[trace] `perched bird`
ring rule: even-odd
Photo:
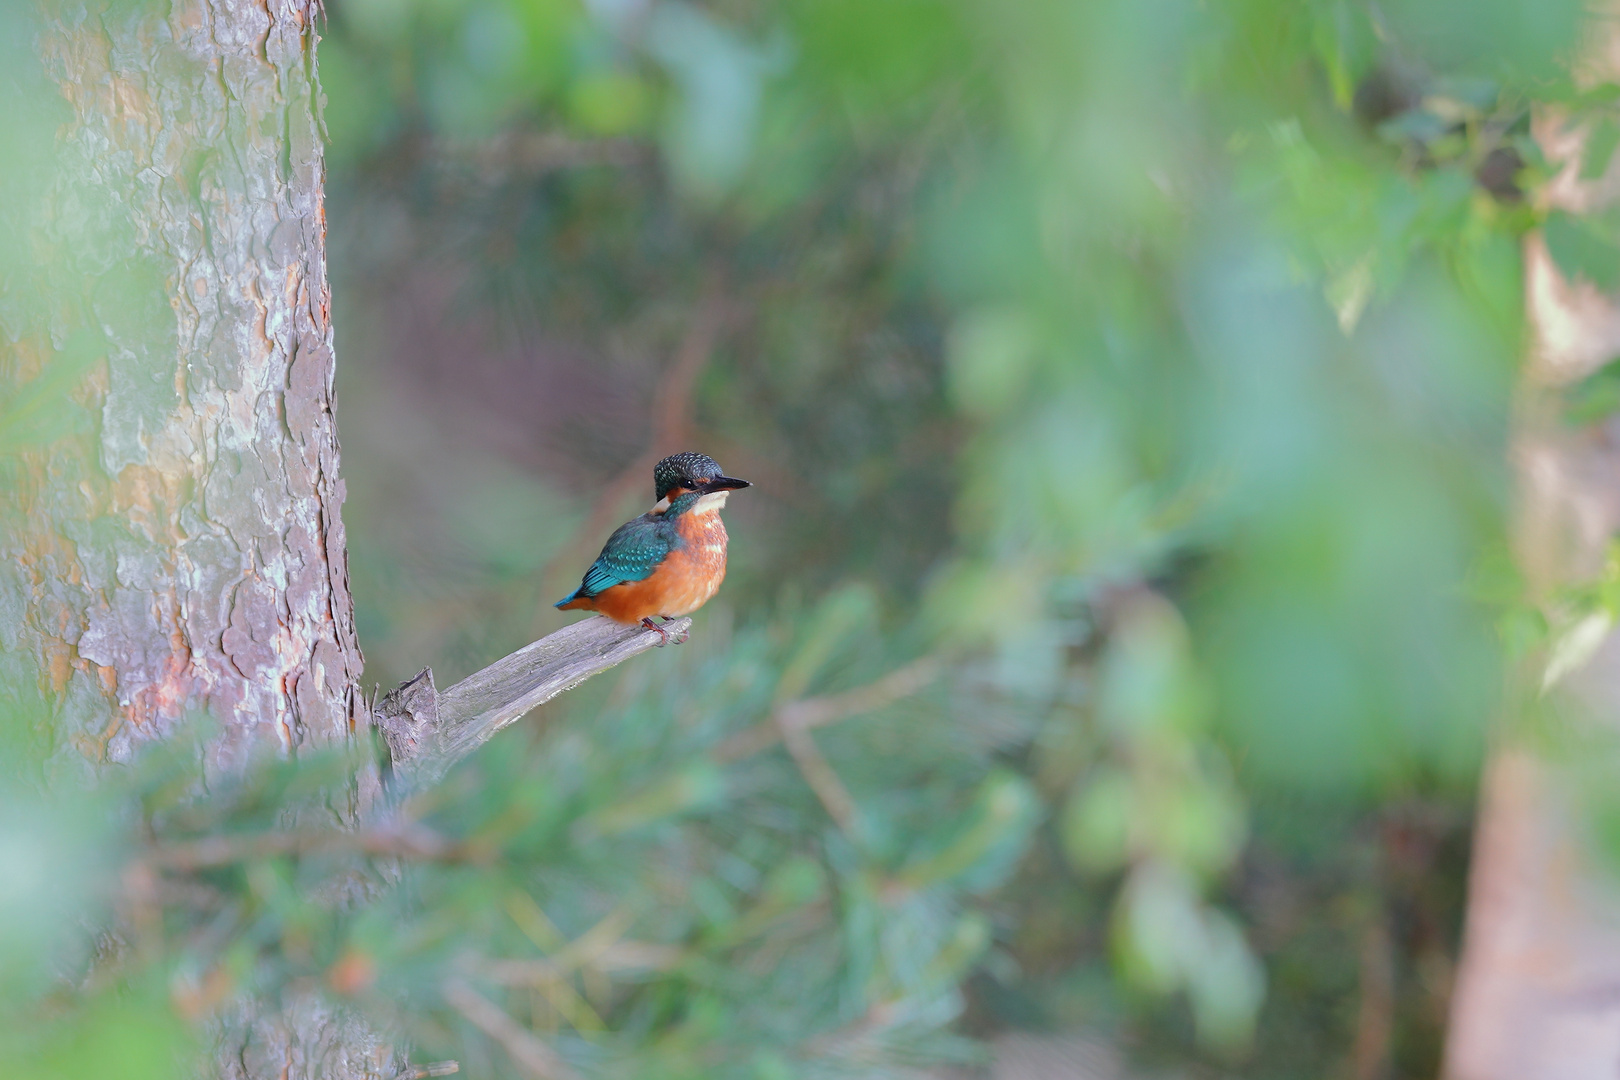
[[[619,527],[609,538],[577,590],[554,605],[560,609],[597,611],[620,623],[643,625],[658,632],[667,645],[668,633],[651,619],[655,615],[670,619],[693,612],[714,596],[726,574],[727,535],[719,514],[731,490],[753,486],[747,481],[725,476],[713,458],[690,452],[665,457],[654,467],[655,504],[651,510]]]

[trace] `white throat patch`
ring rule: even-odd
[[[717,512],[724,506],[730,493],[729,489],[709,493],[701,496],[690,513],[701,514]]]

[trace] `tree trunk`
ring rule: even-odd
[[[256,748],[296,749],[349,735],[360,668],[347,575],[332,395],[333,357],[324,243],[322,138],[314,55],[317,0],[186,0],[178,4],[66,3],[47,6],[36,45],[43,71],[67,105],[52,172],[35,205],[11,208],[35,259],[32,280],[10,283],[1,317],[8,342],[0,390],[8,399],[78,363],[87,369],[69,393],[86,422],[16,453],[17,504],[0,525],[0,592],[13,608],[1,619],[9,648],[33,657],[59,707],[56,743],[96,763],[124,760],[139,741],[162,737],[189,713],[206,712],[219,724],[208,764],[226,770]]]
[[[51,158],[0,206],[0,237],[22,239],[10,263],[0,260],[0,460],[15,501],[0,510],[0,643],[8,676],[34,682],[52,708],[47,740],[54,771],[126,761],[139,743],[166,737],[200,713],[216,725],[206,744],[205,771],[219,776],[258,752],[288,753],[349,738],[361,713],[356,686],[361,669],[346,567],[325,253],[321,119],[315,55],[317,0],[51,0],[33,13],[32,71],[0,76],[28,81],[61,121],[39,149]],[[228,1076],[352,1080],[397,1075],[396,1055],[357,1019],[337,1014],[313,996],[243,1013],[227,1037],[220,1068]],[[332,817],[352,820],[356,792],[331,795]]]
[[[1580,796],[1579,763],[1560,758],[1557,748],[1510,730],[1496,750],[1482,780],[1463,954],[1453,998],[1445,1067],[1449,1080],[1612,1080],[1620,1059],[1620,895],[1615,876],[1589,844],[1591,809]],[[1593,581],[1602,573],[1611,538],[1620,530],[1620,417],[1581,431],[1560,420],[1558,392],[1620,355],[1620,308],[1588,282],[1567,280],[1538,236],[1525,245],[1526,304],[1534,338],[1524,377],[1513,452],[1518,474],[1515,547],[1532,595],[1548,611],[1555,629],[1549,673],[1578,666],[1555,690],[1579,723],[1612,733],[1620,699],[1620,638],[1601,616],[1583,621],[1562,610],[1569,586]],[[1576,214],[1597,210],[1620,192],[1620,154],[1597,181],[1580,179],[1584,135],[1551,114],[1540,116],[1534,130],[1549,158],[1564,168],[1545,193],[1550,205]],[[1541,692],[1544,673],[1526,672],[1532,694]]]

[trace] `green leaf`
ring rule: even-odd
[[[1112,871],[1124,865],[1128,855],[1132,820],[1137,816],[1137,803],[1133,785],[1128,775],[1116,769],[1106,768],[1076,787],[1067,803],[1060,823],[1065,852],[1077,867],[1102,872]]]
[[[1606,171],[1616,146],[1620,144],[1620,125],[1613,118],[1605,117],[1595,123],[1588,136],[1582,159],[1581,179],[1591,180],[1602,176]]]
[[[1550,253],[1561,271],[1572,280],[1585,280],[1606,291],[1620,285],[1620,250],[1611,233],[1594,218],[1554,211],[1544,224],[1544,234]]]
[[[1416,142],[1422,144],[1428,144],[1441,138],[1453,127],[1452,122],[1423,108],[1414,108],[1402,113],[1379,125],[1377,129],[1378,135],[1385,140],[1394,143]]]
[[[1596,372],[1567,389],[1564,394],[1564,418],[1572,424],[1583,425],[1595,422],[1620,411],[1620,358],[1611,361]]]
[[[1013,307],[980,308],[958,319],[953,327],[947,348],[948,384],[953,400],[963,412],[987,418],[1005,411],[1015,404],[1038,364],[1038,330],[1023,310]]]

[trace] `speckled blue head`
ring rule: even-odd
[[[658,462],[654,469],[655,497],[660,503],[674,491],[681,490],[704,492],[734,489],[752,486],[749,482],[725,476],[720,466],[711,457],[693,452],[686,452],[669,456]]]

